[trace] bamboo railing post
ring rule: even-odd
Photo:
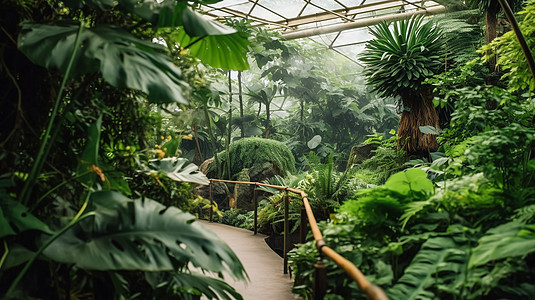
[[[315,270],[314,271],[314,300],[323,300],[325,295],[326,295],[327,281],[327,277],[326,266],[324,262],[323,261],[323,256],[320,252],[320,257],[318,261],[314,266]]]
[[[213,185],[212,181],[210,181],[209,186],[209,194],[210,206],[209,217],[209,221],[212,222],[213,220]]]
[[[381,288],[370,283],[363,273],[351,262],[326,245],[321,232],[318,226],[308,199],[307,195],[304,191],[287,187],[265,184],[266,183],[233,181],[216,179],[210,179],[210,202],[213,206],[213,182],[225,182],[230,183],[255,185],[255,230],[257,226],[257,186],[261,186],[270,187],[284,191],[283,199],[284,203],[284,240],[283,244],[284,264],[284,274],[288,274],[288,260],[287,253],[289,249],[288,241],[289,237],[289,197],[288,192],[299,194],[302,198],[305,215],[305,220],[301,219],[301,225],[300,238],[302,243],[306,239],[307,223],[310,225],[310,229],[316,242],[316,247],[319,253],[320,257],[318,261],[314,266],[314,299],[323,299],[326,294],[327,282],[327,277],[326,266],[323,260],[325,256],[330,259],[346,272],[349,276],[368,297],[368,299],[379,300],[388,300],[388,298]],[[212,210],[210,210],[210,221],[212,221]],[[301,218],[303,218],[303,207],[301,213]]]
[[[288,249],[289,222],[288,218],[289,212],[289,203],[288,192],[286,189],[283,197],[284,205],[284,226],[283,247],[284,269],[283,274],[288,274],[288,259],[287,255]]]
[[[258,211],[257,194],[257,184],[255,183],[254,187],[254,191],[253,195],[254,195],[253,199],[254,205],[254,235],[257,235],[257,227]]]
[[[307,230],[307,221],[306,210],[304,206],[304,205],[301,206],[300,215],[300,228],[299,241],[301,244],[305,243]]]

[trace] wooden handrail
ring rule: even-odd
[[[210,201],[213,206],[212,191],[212,182],[216,182],[255,185],[255,218],[257,209],[256,186],[263,186],[294,193],[301,196],[310,227],[313,234],[317,249],[320,254],[320,259],[319,264],[322,265],[322,256],[324,255],[333,261],[349,275],[357,284],[362,291],[367,295],[368,299],[379,300],[388,300],[388,298],[381,288],[370,283],[363,273],[351,262],[326,245],[321,232],[318,226],[306,193],[304,191],[287,187],[255,182],[236,181],[216,179],[210,179]],[[287,236],[288,226],[287,213],[285,213],[284,247],[286,251],[287,243]],[[286,253],[284,253],[284,273],[287,274],[287,262]],[[325,295],[325,291],[318,293],[316,290],[316,295],[320,295],[321,299]],[[288,198],[284,196],[285,204],[285,211],[287,207]],[[255,224],[254,233],[257,234],[256,219]],[[302,222],[300,226],[304,226]]]

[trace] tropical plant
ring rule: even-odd
[[[501,10],[501,3],[497,0],[473,0],[469,2],[476,7],[485,14],[485,44],[488,45],[497,38],[498,34],[497,28],[498,22],[498,14]],[[497,81],[497,77],[495,73],[498,71],[496,67],[497,59],[496,55],[492,55],[492,50],[487,53],[488,57],[488,68],[491,73],[491,79],[486,82],[492,85],[496,85]],[[522,1],[508,0],[508,5],[513,7],[517,12],[521,5]]]
[[[535,91],[535,80],[526,61],[524,54],[515,34],[512,30],[502,36],[496,39],[487,45],[483,46],[479,52],[485,54],[484,59],[488,61],[497,56],[497,64],[503,67],[507,71],[502,77],[502,79],[508,79],[509,88],[513,91],[518,90],[524,90]],[[523,11],[518,13],[524,18],[519,22],[520,29],[526,39],[526,42],[529,49],[534,49],[535,45],[535,39],[533,38],[535,31],[535,1],[528,1]]]
[[[281,174],[291,173],[295,172],[295,161],[293,155],[283,143],[273,140],[254,137],[237,140],[229,146],[229,153],[230,161],[227,161],[225,153],[218,154],[224,166],[230,165],[230,174],[224,174],[224,177],[231,178],[239,173],[245,168],[262,167],[263,164],[268,163],[273,164],[277,171]],[[215,170],[215,166],[210,166],[208,173],[209,176],[213,176]],[[225,171],[227,168],[223,168]]]
[[[384,96],[400,97],[404,108],[401,117],[398,132],[398,148],[403,148],[409,153],[435,151],[438,147],[435,135],[422,133],[419,128],[423,126],[430,126],[438,128],[438,116],[431,102],[432,98],[429,87],[422,84],[424,79],[441,71],[441,55],[443,42],[441,38],[441,32],[437,25],[431,22],[425,22],[423,17],[419,16],[394,22],[393,24],[381,23],[374,28],[370,28],[370,32],[375,38],[367,43],[366,48],[360,59],[366,66],[364,73],[367,77],[367,83],[372,86],[373,90]]]
[[[222,34],[242,50],[247,48],[247,39],[240,35],[230,36],[234,31],[202,18],[185,3],[177,1],[135,3],[131,1],[87,1],[39,2],[27,6],[10,3],[8,7],[17,17],[30,19],[19,27],[9,25],[4,33],[11,38],[1,45],[9,48],[14,64],[8,63],[7,53],[2,52],[2,76],[9,79],[10,88],[9,99],[19,99],[1,114],[18,116],[2,129],[2,164],[10,173],[4,175],[0,193],[2,233],[1,238],[5,251],[1,261],[2,296],[38,297],[47,295],[58,298],[82,292],[97,298],[107,297],[128,298],[140,293],[147,298],[192,298],[203,294],[210,298],[242,299],[234,289],[220,280],[196,273],[194,268],[216,274],[225,271],[238,279],[246,279],[243,268],[230,249],[205,232],[198,235],[198,225],[192,224],[193,216],[145,198],[143,186],[161,184],[159,173],[152,172],[150,176],[138,172],[154,152],[148,142],[160,129],[149,129],[153,124],[161,125],[161,119],[148,112],[153,108],[145,100],[155,104],[170,103],[187,103],[189,84],[164,47],[146,40],[157,37],[156,28],[172,27],[205,40],[207,34]],[[153,171],[162,170],[171,178],[201,183],[207,180],[183,160],[164,159],[152,162]],[[151,287],[150,273],[146,284],[128,286],[127,281],[138,280],[147,272],[162,272],[162,279]],[[177,153],[178,138],[170,138],[164,146],[163,156]],[[39,116],[33,125],[19,123],[30,111]],[[192,186],[184,185],[186,192],[174,197],[189,201]],[[130,195],[142,196],[140,200],[131,200],[117,191]],[[21,149],[5,151],[9,141]],[[21,136],[28,142],[23,147],[14,138]],[[38,80],[26,81],[35,72],[39,73]],[[44,103],[36,110],[31,104],[40,100]],[[235,57],[243,60],[245,54],[238,50]],[[181,190],[176,187],[165,191],[171,194]],[[79,253],[84,253],[85,260],[79,259]],[[5,159],[9,156],[25,159]],[[14,48],[17,39],[19,50]]]

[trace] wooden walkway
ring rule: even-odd
[[[267,236],[261,234],[253,235],[253,232],[247,230],[226,225],[199,220],[204,226],[216,233],[219,237],[229,245],[239,258],[248,274],[250,279],[249,283],[236,281],[225,275],[227,282],[232,286],[243,296],[244,300],[288,300],[301,299],[290,292],[294,281],[287,274],[283,275],[283,259],[270,249],[264,240]]]

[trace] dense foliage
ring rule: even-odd
[[[252,230],[254,213],[239,208],[220,212],[194,187],[207,184],[210,177],[252,181],[254,172],[274,167],[266,183],[305,190],[327,244],[361,269],[373,283],[383,288],[391,299],[503,299],[532,298],[535,293],[535,103],[532,96],[534,83],[513,33],[506,33],[477,52],[472,50],[483,41],[477,17],[472,10],[440,17],[437,22],[421,16],[378,25],[360,60],[366,64],[365,69],[312,42],[283,41],[277,34],[249,26],[246,21],[228,20],[225,26],[207,19],[194,10],[199,5],[218,1],[141,1],[127,0],[43,1],[7,1],[0,15],[0,77],[5,84],[0,104],[0,243],[4,249],[0,256],[0,296],[61,299],[91,297],[99,299],[242,299],[222,275],[245,281],[248,275],[231,249],[196,222],[193,213],[213,210],[217,221]],[[296,235],[303,203],[298,195],[262,187],[258,210],[258,230],[278,238],[283,232],[284,201],[289,200],[290,234]],[[295,275],[294,292],[308,299],[312,293],[314,264],[320,259],[314,241],[308,241],[290,252],[291,269]],[[329,299],[359,299],[365,296],[341,269],[327,259]],[[529,0],[519,22],[530,47],[535,43],[533,21],[534,1]],[[505,72],[493,87],[485,84],[496,75],[473,57],[485,52],[484,61],[495,56]]]
[[[222,178],[232,178],[232,175],[236,175],[246,168],[264,168],[264,164],[269,163],[273,164],[279,174],[295,173],[295,160],[292,154],[286,145],[278,141],[253,137],[238,140],[230,145],[228,152],[229,153],[230,163],[225,152],[218,154],[221,160],[222,168],[224,173]],[[208,175],[213,178],[218,175],[215,172],[215,166],[211,166],[208,171]],[[230,167],[230,175],[225,172],[228,164]]]
[[[451,109],[447,128],[439,134],[442,155],[433,154],[433,163],[420,162],[416,167],[391,175],[385,183],[376,187],[361,189],[346,199],[332,218],[320,224],[326,243],[354,263],[367,275],[371,282],[382,287],[391,299],[468,299],[531,298],[535,290],[533,283],[535,242],[533,206],[535,202],[535,160],[532,153],[535,149],[534,103],[529,94],[512,93],[506,89],[484,85],[485,69],[472,64],[436,76],[427,82],[435,85],[439,95],[434,101],[437,105]],[[305,296],[310,295],[313,280],[311,271],[318,258],[314,243],[308,242],[289,252],[296,275],[295,292]],[[329,279],[328,284],[329,297],[333,299],[356,299],[364,297],[355,284],[347,280],[346,275],[327,259]],[[526,84],[533,78],[520,76],[509,82],[509,90],[522,89],[518,83]],[[506,61],[515,55],[502,52],[497,61]],[[418,162],[410,161],[405,164],[406,168]],[[519,63],[522,57],[515,56]]]
[[[170,205],[189,210],[194,208],[193,184],[208,184],[207,177],[186,159],[177,157],[181,134],[163,127],[162,116],[156,112],[160,104],[187,104],[195,82],[181,71],[179,58],[173,55],[173,48],[184,41],[178,38],[166,47],[151,41],[169,28],[189,36],[217,35],[239,49],[247,49],[247,39],[236,31],[205,19],[184,2],[175,1],[138,5],[136,1],[8,1],[2,11],[1,77],[7,85],[2,100],[0,207],[0,236],[4,251],[0,260],[1,294],[8,297],[64,299],[86,297],[100,299],[151,298],[166,299],[170,298],[194,299],[203,295],[209,298],[242,299],[235,289],[214,275],[224,272],[237,279],[245,280],[247,276],[239,260],[228,246],[194,222],[195,216]],[[230,68],[234,59],[244,61],[245,55],[239,50],[224,63]],[[237,69],[247,67],[236,62]]]

